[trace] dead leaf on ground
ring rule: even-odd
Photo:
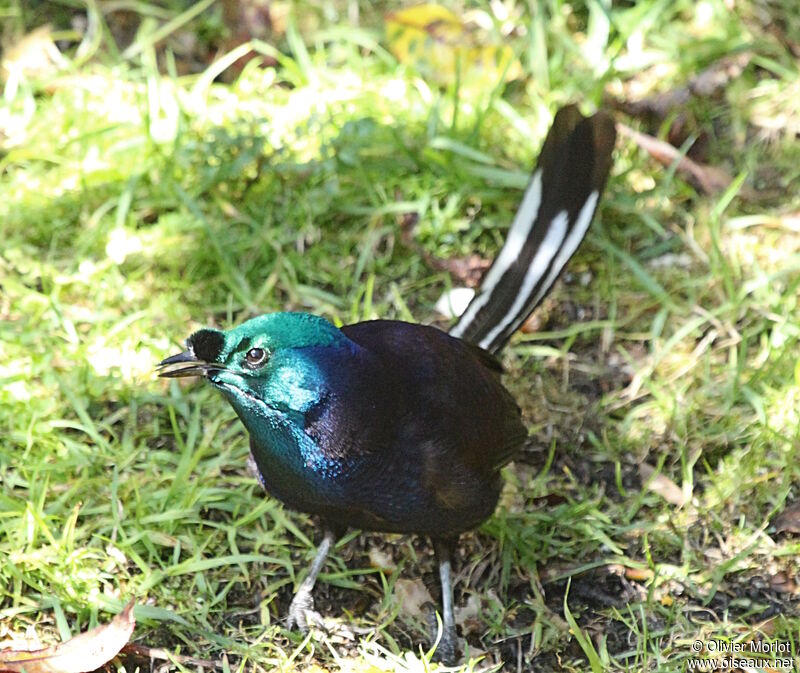
[[[660,496],[669,503],[679,507],[683,506],[688,500],[687,496],[681,488],[672,480],[661,473],[655,474],[655,468],[647,463],[642,463],[639,467],[640,476],[647,489]]]
[[[451,84],[458,81],[462,87],[488,80],[495,81],[508,81],[520,77],[522,73],[521,65],[510,45],[477,26],[470,24],[445,7],[435,4],[421,4],[397,10],[386,15],[386,33],[389,47],[400,63],[409,64],[443,84]],[[495,25],[491,17],[487,17],[489,26]]]
[[[133,615],[134,603],[132,600],[111,622],[98,626],[67,641],[47,648],[33,651],[6,650],[0,651],[0,671],[9,671],[16,673],[87,673],[103,666],[117,655],[130,638],[135,626],[135,619]]]
[[[419,617],[423,615],[422,607],[428,603],[433,603],[433,599],[422,581],[418,580],[399,579],[395,584],[394,592],[396,600],[399,602],[400,610],[403,614],[413,617]]]
[[[711,143],[711,134],[700,126],[690,104],[695,99],[714,99],[721,96],[729,82],[738,78],[751,61],[752,54],[745,52],[721,58],[679,85],[665,91],[660,90],[644,96],[638,93],[642,89],[649,89],[660,77],[659,72],[662,65],[656,65],[643,71],[624,84],[619,84],[616,94],[608,99],[608,106],[642,120],[650,129],[659,128],[667,121],[666,140],[675,147],[680,147],[688,138],[695,136],[687,155],[697,162],[708,162]]]
[[[621,123],[617,123],[616,127],[620,135],[630,138],[658,162],[665,166],[670,166],[677,161],[676,168],[677,172],[682,175],[697,189],[702,193],[709,195],[719,194],[729,187],[733,180],[732,176],[722,168],[699,163],[683,155],[673,146],[652,136],[637,131]],[[739,193],[741,197],[748,199],[754,198],[755,194],[749,187],[743,185]]]
[[[793,594],[797,594],[800,589],[796,581],[796,578],[784,571],[780,571],[770,577],[770,587],[774,592]]]
[[[773,637],[776,631],[777,621],[777,617],[770,617],[752,626],[751,631],[755,634],[759,634],[768,638]]]
[[[368,553],[369,560],[371,566],[380,570],[387,574],[391,574],[397,570],[397,566],[391,554],[375,546],[370,546]]]
[[[800,500],[790,504],[775,518],[774,523],[776,532],[798,534],[800,533]]]
[[[491,264],[491,260],[486,259],[476,254],[472,254],[465,257],[455,257],[444,260],[436,258],[432,258],[434,267],[438,270],[445,270],[450,273],[454,279],[463,283],[469,287],[477,287]]]

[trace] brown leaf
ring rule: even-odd
[[[397,570],[397,567],[392,555],[384,550],[374,546],[371,546],[368,552],[369,561],[371,566],[380,570],[387,574],[391,574]]]
[[[133,616],[134,603],[132,600],[111,622],[98,626],[63,643],[35,651],[24,651],[8,650],[0,651],[0,670],[23,673],[87,673],[103,666],[116,656],[129,639],[135,626],[135,620]]]
[[[775,519],[774,524],[776,532],[791,533],[796,534],[800,533],[800,500],[788,505]]]
[[[477,287],[491,264],[491,260],[486,259],[476,254],[472,254],[465,257],[456,257],[443,260],[435,258],[434,268],[448,271],[454,279],[465,284],[469,287]]]
[[[543,496],[536,497],[531,500],[531,505],[537,508],[540,507],[554,507],[567,502],[567,498],[561,494],[549,493]]]
[[[783,571],[779,571],[770,578],[770,588],[774,591],[781,593],[797,594],[799,588],[794,577]]]
[[[394,592],[396,600],[399,602],[401,612],[406,615],[413,617],[420,617],[423,613],[422,607],[428,603],[433,603],[433,599],[422,581],[418,579],[414,580],[402,579],[398,579],[395,585]]]
[[[754,625],[751,629],[753,633],[757,633],[768,638],[772,638],[776,632],[777,622],[777,617],[770,617]]]
[[[688,500],[682,489],[673,481],[661,473],[655,474],[655,468],[646,463],[642,463],[639,467],[640,476],[648,489],[660,496],[669,503],[679,507],[684,505]]]
[[[686,156],[682,156],[680,152],[673,146],[652,136],[637,131],[621,123],[617,123],[616,127],[620,135],[629,137],[652,157],[664,166],[670,166],[677,161],[676,171],[683,175],[696,189],[705,194],[712,195],[720,193],[726,189],[732,182],[732,177],[722,168],[696,162]],[[755,194],[744,185],[740,191],[740,195],[746,198],[752,198]]]
[[[653,83],[648,80],[656,74],[658,68],[648,69],[623,84],[617,98],[609,98],[608,105],[640,120],[650,129],[659,128],[668,120],[666,139],[672,146],[679,147],[693,135],[694,140],[687,153],[692,160],[702,163],[708,161],[710,149],[711,135],[703,128],[698,126],[698,120],[692,112],[691,102],[696,99],[719,98],[731,80],[737,79],[748,65],[752,57],[751,53],[740,53],[719,59],[678,87],[638,98],[638,93],[643,88],[650,89]]]

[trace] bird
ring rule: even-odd
[[[441,584],[441,622],[435,656],[447,664],[456,660],[458,643],[453,610],[452,564],[459,537],[492,516],[502,488],[501,468],[512,460],[529,436],[518,404],[502,383],[501,350],[545,296],[588,231],[610,172],[616,133],[613,120],[602,111],[585,118],[573,104],[557,111],[504,243],[467,308],[448,333],[433,326],[388,319],[371,320],[338,327],[323,317],[301,312],[277,312],[254,317],[230,329],[203,328],[190,335],[184,351],[163,360],[159,365],[162,378],[200,377],[217,389],[234,409],[249,435],[251,455],[264,490],[290,508],[317,516],[323,525],[323,536],[310,567],[292,599],[286,626],[306,632],[313,605],[312,591],[335,541],[349,529],[425,536],[431,540]]]

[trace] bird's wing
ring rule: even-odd
[[[500,381],[501,365],[491,354],[471,344],[451,337],[437,328],[394,321],[370,321],[341,328],[347,336],[371,354],[381,366],[380,378],[383,390],[374,392],[400,422],[395,425],[402,428],[402,442],[405,446],[424,445],[428,455],[442,454],[437,460],[445,470],[448,459],[457,460],[479,472],[493,472],[510,460],[528,435],[522,422],[519,407]]]

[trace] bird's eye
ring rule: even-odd
[[[254,369],[261,367],[267,361],[267,350],[260,348],[252,348],[245,354],[245,362],[248,367]]]

